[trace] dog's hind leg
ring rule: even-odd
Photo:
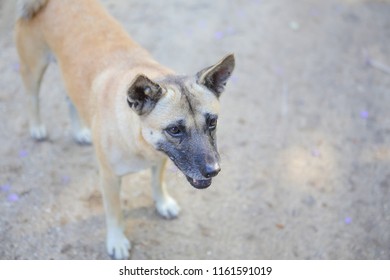
[[[45,127],[41,121],[39,102],[39,92],[42,78],[50,60],[50,51],[43,39],[40,31],[27,21],[19,20],[16,25],[15,34],[15,39],[20,61],[20,71],[27,96],[27,109],[29,121],[29,129],[32,137],[37,140],[43,140],[48,136]]]
[[[165,218],[169,219],[176,218],[180,212],[180,208],[174,199],[167,192],[164,180],[164,173],[167,161],[166,159],[156,166],[152,167],[152,185],[153,197],[155,201],[157,210],[160,215]]]
[[[80,144],[91,144],[92,142],[91,132],[90,129],[85,126],[80,118],[80,117],[76,108],[68,96],[67,100],[69,111],[71,121],[73,137],[76,142]]]

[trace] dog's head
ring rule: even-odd
[[[216,140],[216,131],[219,109],[219,98],[225,87],[226,83],[233,71],[235,63],[234,55],[228,55],[216,64],[199,72],[194,76],[170,76],[154,81],[143,75],[138,75],[131,84],[128,91],[128,104],[140,117],[142,121],[142,137],[156,149],[166,154],[184,174],[194,188],[206,188],[211,185],[212,178],[220,172],[219,155]]]

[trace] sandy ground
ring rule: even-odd
[[[183,176],[170,164],[167,180],[171,192],[181,205],[182,211],[178,219],[170,221],[161,219],[155,211],[150,190],[150,171],[127,176],[123,184],[123,202],[126,219],[126,232],[133,244],[131,259],[390,259],[390,68],[390,18],[390,1],[302,0],[179,1],[105,0],[104,4],[134,38],[151,52],[157,60],[182,73],[193,73],[217,61],[228,52],[236,53],[236,71],[222,98],[222,110],[218,134],[220,151],[222,155],[222,171],[209,189],[200,191],[191,187]],[[10,30],[2,36],[0,56],[0,259],[106,259],[104,214],[97,182],[97,170],[92,147],[79,146],[72,141],[64,90],[57,65],[51,64],[42,86],[42,114],[50,135],[49,141],[37,143],[28,137],[23,91],[18,73],[18,61]]]

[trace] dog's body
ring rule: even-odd
[[[234,58],[231,54],[215,65],[205,69],[194,76],[178,76],[171,70],[157,63],[149,54],[130,38],[121,26],[94,0],[25,0],[20,2],[20,15],[16,25],[15,38],[20,59],[21,73],[28,98],[29,122],[31,136],[39,141],[46,138],[46,130],[40,119],[38,95],[42,77],[53,53],[58,62],[69,98],[69,106],[73,132],[76,141],[80,143],[89,143],[93,140],[99,165],[100,182],[106,212],[108,253],[115,258],[128,258],[130,245],[124,234],[119,194],[121,176],[147,168],[152,168],[152,181],[153,195],[159,214],[167,218],[173,218],[178,215],[179,207],[173,198],[167,193],[163,180],[163,172],[168,156],[186,176],[189,182],[196,188],[205,188],[211,184],[211,178],[219,172],[219,157],[216,146],[215,130],[219,107],[218,99],[234,68]]]

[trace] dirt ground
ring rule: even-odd
[[[390,1],[376,0],[324,0],[258,0],[216,1],[200,0],[184,1],[104,0],[104,4],[138,42],[150,51],[158,61],[182,73],[193,73],[217,61],[227,53],[234,52],[236,56],[236,71],[221,99],[222,105],[218,134],[223,169],[209,189],[200,190],[193,189],[171,163],[166,177],[170,191],[182,207],[180,218],[170,221],[162,219],[156,213],[151,196],[149,170],[129,176],[124,180],[122,197],[126,219],[126,234],[133,243],[131,259],[390,259]],[[106,259],[104,213],[97,181],[97,168],[92,146],[78,146],[72,140],[64,89],[57,66],[54,62],[47,71],[42,88],[42,114],[50,135],[48,142],[36,143],[28,135],[23,92],[18,70],[18,61],[10,29],[1,37],[0,61],[0,259]]]

